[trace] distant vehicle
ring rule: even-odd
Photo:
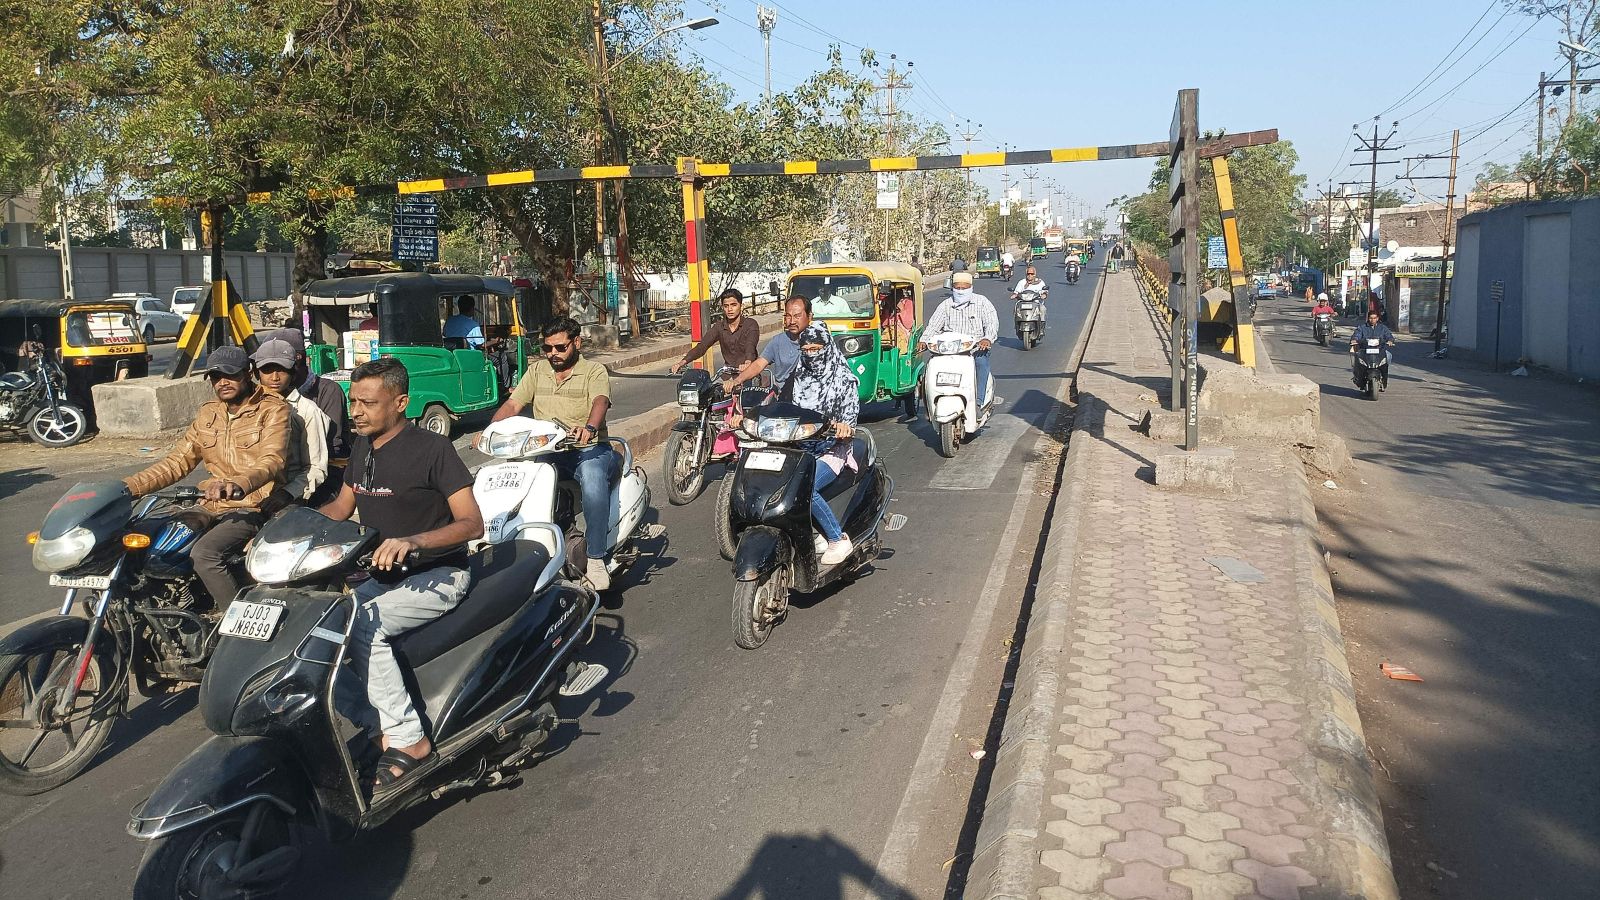
[[[181,316],[187,317],[192,314],[196,305],[204,296],[207,290],[206,286],[181,286],[174,289],[169,305],[169,310]]]
[[[1031,259],[1036,259],[1045,257],[1048,253],[1046,241],[1045,237],[1035,237],[1029,240],[1029,255]]]
[[[1277,297],[1277,289],[1273,283],[1264,281],[1256,283],[1256,297],[1259,299],[1268,299]]]
[[[1043,231],[1043,235],[1047,252],[1057,252],[1063,249],[1065,241],[1065,235],[1061,228],[1048,228]]]
[[[176,339],[181,331],[186,317],[172,312],[166,301],[152,295],[128,292],[113,294],[113,299],[122,300],[132,303],[138,316],[137,327],[146,344],[154,343],[158,339],[169,338]]]

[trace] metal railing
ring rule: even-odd
[[[690,307],[688,303],[657,307],[648,307],[640,311],[640,328],[645,334],[668,333],[679,329],[679,320],[687,318]],[[745,296],[743,305],[746,315],[752,316],[781,309],[783,297],[782,289],[778,282],[772,282],[767,290]],[[721,304],[713,300],[708,302],[710,306],[710,324],[722,320]]]

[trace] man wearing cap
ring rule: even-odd
[[[290,428],[290,411],[283,399],[253,382],[247,353],[238,346],[221,346],[209,353],[204,371],[216,398],[203,404],[185,435],[167,457],[124,481],[135,498],[174,485],[203,463],[210,477],[198,483],[204,497],[201,506],[218,517],[216,524],[195,543],[191,556],[196,573],[219,606],[231,600],[242,586],[229,565],[230,558],[253,536],[264,519],[260,508],[282,480]]]
[[[293,381],[299,394],[317,405],[328,419],[326,443],[329,460],[329,474],[316,496],[319,504],[333,498],[342,477],[342,468],[333,462],[348,458],[351,429],[346,394],[339,384],[310,372],[305,352],[305,337],[301,329],[285,327],[263,335],[264,341],[281,340],[290,344],[296,351]]]
[[[253,356],[257,380],[268,391],[282,398],[289,404],[291,432],[286,449],[284,476],[281,484],[262,505],[262,512],[269,517],[291,504],[309,502],[328,478],[328,452],[327,437],[329,422],[326,415],[315,403],[299,394],[294,385],[293,376],[297,355],[293,346],[281,339],[270,339],[261,344]]]
[[[998,336],[998,317],[991,303],[973,290],[972,275],[968,272],[957,272],[952,275],[952,296],[940,304],[928,321],[917,347],[918,352],[924,350],[929,339],[942,333],[955,332],[977,337],[979,349],[973,353],[976,379],[976,401],[981,408],[992,401],[986,396],[990,379],[989,351]],[[992,402],[999,403],[1001,398],[995,397]]]

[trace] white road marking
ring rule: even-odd
[[[970,444],[963,444],[952,459],[945,460],[929,483],[930,488],[946,490],[986,490],[991,486],[1009,458],[1017,442],[1031,427],[1030,421],[1003,412],[992,417],[989,423],[972,438]]]

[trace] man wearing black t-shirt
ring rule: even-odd
[[[366,705],[360,703],[359,691],[345,694],[342,706],[360,726],[381,728],[384,753],[379,762],[374,795],[389,792],[433,752],[389,641],[453,609],[466,594],[469,582],[465,544],[483,535],[483,518],[471,490],[473,479],[448,439],[413,426],[405,417],[410,382],[405,367],[395,358],[379,358],[358,366],[351,375],[350,402],[355,437],[339,495],[320,510],[332,519],[346,520],[359,511],[361,523],[378,531],[383,540],[372,555],[372,577],[354,589],[357,610],[349,650],[355,674],[364,681]]]

